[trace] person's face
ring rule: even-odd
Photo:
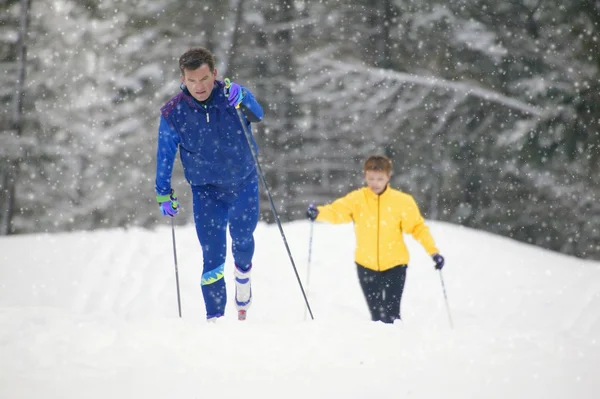
[[[377,171],[369,170],[365,172],[365,180],[368,187],[373,192],[378,195],[382,193],[385,189],[390,180],[390,176],[387,172],[381,171]]]
[[[214,82],[216,78],[217,71],[215,68],[212,72],[207,64],[205,64],[194,70],[184,69],[184,76],[182,76],[182,81],[195,99],[199,101],[204,101],[208,99],[214,87]]]

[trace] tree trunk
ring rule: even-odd
[[[14,170],[13,161],[7,168],[0,171],[0,197],[1,203],[0,216],[1,214],[0,223],[0,235],[8,235],[11,230],[12,217],[14,210],[14,195],[15,185],[13,168]]]
[[[30,0],[21,0],[21,6],[19,36],[17,51],[17,60],[18,64],[16,80],[17,80],[16,91],[14,98],[11,128],[16,135],[17,139],[21,136],[22,128],[22,114],[24,91],[24,85],[26,62],[26,39],[28,31],[30,4]],[[19,157],[14,157],[8,164],[6,168],[0,172],[0,209],[2,215],[0,219],[0,235],[8,235],[13,231],[12,222],[14,214],[16,186],[18,177],[19,161]]]
[[[215,53],[216,61],[218,65],[218,73],[221,79],[228,77],[231,72],[236,70],[237,66],[235,63],[235,55],[238,45],[241,30],[241,26],[243,14],[243,7],[240,0],[229,0],[229,7],[227,13],[227,17],[223,34],[223,39],[219,41],[217,49]]]

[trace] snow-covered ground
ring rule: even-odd
[[[307,272],[310,223],[297,221],[283,226],[316,319],[306,318],[303,297],[277,226],[260,224],[257,230],[253,278],[254,301],[246,322],[237,322],[232,300],[233,272],[230,255],[226,268],[230,297],[227,316],[215,324],[206,324],[200,286],[202,255],[192,226],[176,228],[178,263],[183,319],[178,318],[175,276],[170,223],[153,231],[138,229],[0,237],[0,399],[163,398],[435,398],[454,399],[477,398],[600,398],[600,263],[576,259],[478,231],[438,222],[429,225],[448,264],[443,272],[454,328],[450,327],[439,274],[419,244],[407,237],[412,256],[403,301],[404,325],[386,325],[371,322],[355,274],[352,225],[315,224],[311,267]]]

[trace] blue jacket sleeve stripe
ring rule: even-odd
[[[170,193],[171,187],[171,179],[174,162],[179,143],[179,137],[167,121],[163,115],[161,114],[158,132],[157,160],[156,171],[156,185],[155,187],[157,195],[166,195]]]

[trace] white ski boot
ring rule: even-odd
[[[238,320],[246,320],[246,313],[252,302],[251,277],[251,269],[245,272],[240,270],[236,265],[235,267],[234,273],[235,277],[235,288],[236,286],[235,299],[236,308],[238,311]]]

